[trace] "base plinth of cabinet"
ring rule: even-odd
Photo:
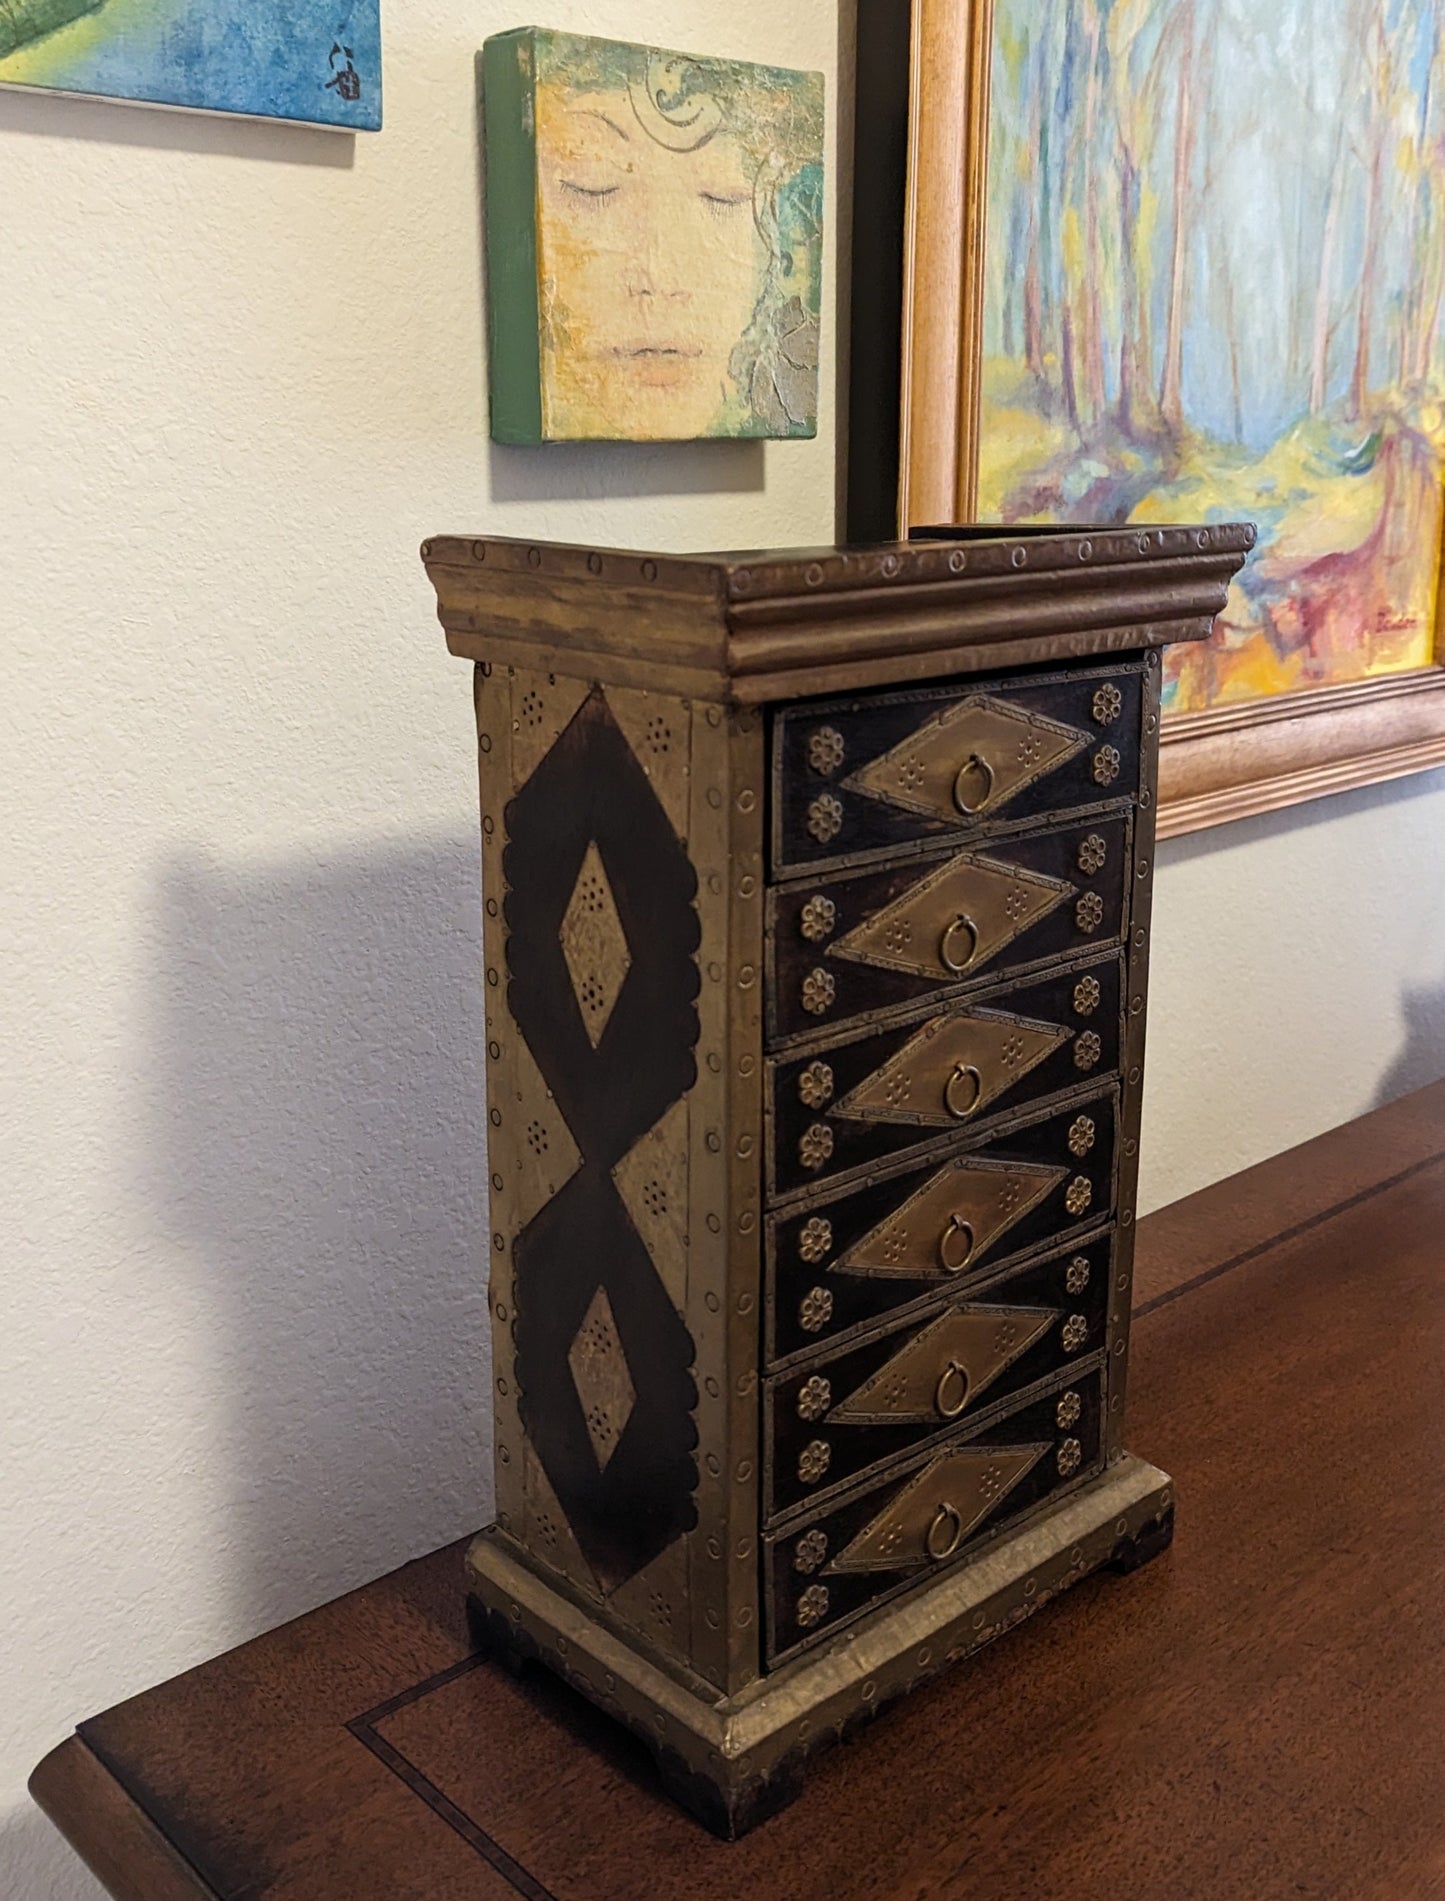
[[[1127,1455],[1057,1508],[975,1559],[726,1699],[705,1683],[663,1668],[537,1575],[495,1527],[479,1535],[467,1558],[474,1633],[499,1660],[517,1671],[539,1662],[633,1731],[652,1752],[668,1793],[720,1838],[737,1839],[799,1795],[807,1758],[937,1672],[963,1659],[1096,1570],[1132,1571],[1166,1549],[1173,1534],[1173,1488],[1166,1473]]]

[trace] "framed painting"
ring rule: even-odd
[[[140,104],[302,122],[340,130],[378,130],[382,114],[379,0],[0,0],[0,86]]]
[[[526,27],[488,39],[482,54],[492,435],[500,442],[810,437],[816,435],[823,237],[824,96],[822,75]]]
[[[914,0],[907,25],[908,141],[899,253],[906,291],[899,336],[898,520],[905,529],[943,521],[1130,523],[1255,519],[1261,540],[1209,642],[1170,654],[1161,763],[1160,833],[1168,835],[1445,762],[1445,673],[1439,586],[1445,466],[1445,0],[1282,0],[1262,11],[1249,0]]]

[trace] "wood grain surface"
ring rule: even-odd
[[[799,1901],[1275,1901],[1423,1901],[1445,1893],[1445,1572],[1440,1507],[1445,1475],[1445,1083],[1152,1216],[1141,1225],[1130,1443],[1176,1477],[1180,1518],[1173,1552],[1129,1579],[1095,1578],[817,1762],[802,1800],[738,1845],[715,1842],[661,1798],[644,1755],[603,1718],[546,1678],[515,1682],[470,1652],[461,1599],[461,1546],[442,1551],[90,1722],[36,1771],[33,1793],[117,1897],[334,1901],[719,1901],[743,1894]]]

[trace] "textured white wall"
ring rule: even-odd
[[[480,1522],[488,1503],[476,847],[468,674],[445,654],[415,550],[426,532],[478,529],[683,549],[828,539],[834,504],[832,401],[817,443],[531,452],[486,443],[473,52],[486,34],[530,18],[490,0],[387,0],[388,129],[369,140],[0,95],[0,607],[5,659],[0,787],[4,824],[4,1317],[0,1324],[0,1893],[76,1901],[99,1892],[23,1798],[23,1775],[75,1720]],[[1165,849],[1157,897],[1156,1007],[1147,1135],[1148,1200],[1164,1200],[1445,1070],[1445,784],[1385,789]],[[787,9],[759,0],[556,0],[545,23],[825,69],[835,107],[838,29],[832,0]]]

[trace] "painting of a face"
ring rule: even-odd
[[[488,197],[494,434],[512,395],[501,379],[522,374],[518,350],[508,353],[509,293],[535,331],[537,428],[502,440],[661,440],[736,435],[810,435],[815,432],[821,247],[821,82],[815,77],[537,31],[522,50],[524,124],[533,157],[534,246],[524,265],[532,283],[507,275],[506,236],[495,223],[527,209],[507,202],[506,158],[498,149],[511,135],[504,89],[488,88]]]

